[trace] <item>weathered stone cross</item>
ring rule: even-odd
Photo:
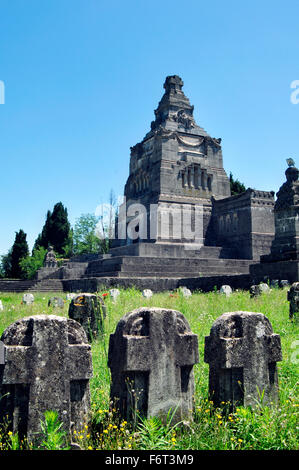
[[[132,400],[129,393],[135,394],[138,409],[144,416],[159,416],[166,419],[169,410],[176,411],[174,421],[187,416],[193,408],[192,399],[194,383],[192,368],[198,361],[198,346],[197,335],[192,334],[187,321],[180,312],[156,308],[141,308],[129,313],[122,318],[117,327],[115,334],[110,336],[109,357],[109,364],[112,374],[111,399],[119,401],[119,409],[124,416],[130,417],[130,405],[132,408]],[[127,378],[131,379],[133,391],[128,390]]]
[[[2,372],[1,383],[2,394],[8,391],[11,396],[0,405],[2,413],[8,412],[12,421],[13,431],[24,433],[31,442],[36,439],[41,430],[40,421],[44,420],[44,412],[48,410],[54,410],[58,412],[59,419],[63,424],[64,430],[70,432],[72,424],[79,427],[89,406],[89,389],[88,380],[92,375],[92,367],[90,347],[87,343],[86,336],[80,325],[73,320],[51,315],[38,315],[19,320],[6,329],[1,339],[4,343],[5,353],[5,364]]]
[[[262,313],[242,312],[233,312],[221,315],[214,323],[211,329],[210,336],[205,338],[205,352],[204,361],[210,364],[209,385],[210,397],[217,406],[224,402],[239,403],[245,406],[256,406],[263,396],[263,404],[278,400],[278,386],[276,362],[282,360],[280,341],[279,335],[273,333],[271,323]]]

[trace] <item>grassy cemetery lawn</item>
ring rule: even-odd
[[[94,375],[90,382],[91,390],[91,425],[74,431],[73,441],[78,442],[83,449],[117,450],[130,449],[141,450],[145,449],[180,450],[263,450],[298,449],[299,409],[298,391],[299,333],[298,323],[289,321],[289,304],[287,300],[288,288],[280,289],[276,288],[252,300],[247,291],[236,291],[228,298],[215,292],[205,293],[196,292],[189,298],[184,298],[181,293],[169,292],[155,294],[149,299],[145,299],[139,291],[133,289],[121,290],[118,298],[113,302],[109,295],[104,296],[108,313],[104,323],[104,330],[102,336],[92,342],[93,368]],[[129,423],[119,420],[115,411],[111,409],[109,401],[110,381],[110,371],[107,365],[108,355],[109,335],[114,332],[119,319],[126,313],[141,306],[160,307],[178,310],[184,314],[190,324],[192,332],[198,335],[199,347],[199,364],[194,366],[195,382],[195,393],[194,422],[173,426],[170,419],[167,425],[162,425],[158,419],[152,419]],[[277,364],[278,369],[280,402],[269,407],[263,405],[263,394],[254,410],[240,406],[231,414],[224,402],[222,409],[216,409],[208,398],[208,378],[209,366],[203,362],[204,348],[204,338],[209,335],[212,324],[223,312],[242,311],[262,312],[270,320],[274,333],[280,334],[283,357],[283,361]],[[17,319],[36,314],[51,314],[67,316],[70,301],[65,300],[64,308],[47,307],[49,298],[55,295],[66,299],[66,293],[38,294],[34,293],[35,300],[33,305],[21,305],[22,294],[4,294],[0,295],[4,309],[0,314],[0,333]],[[48,435],[45,441],[45,448],[55,449],[63,447],[61,432],[55,423],[55,416],[49,414],[47,418]],[[3,427],[0,439],[0,449],[15,449],[26,448],[26,443],[19,442],[17,436],[6,433]]]

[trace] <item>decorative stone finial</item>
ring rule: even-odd
[[[181,91],[182,87],[183,87],[184,83],[180,77],[176,75],[172,75],[174,76],[167,76],[164,85],[164,87],[166,91],[166,93],[170,93],[172,91],[176,93],[176,92]]]

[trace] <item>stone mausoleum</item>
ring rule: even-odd
[[[212,137],[195,122],[193,112],[194,108],[184,93],[182,79],[176,75],[166,77],[163,95],[154,113],[155,117],[148,132],[142,141],[131,147],[129,174],[124,191],[124,201],[120,208],[112,248],[108,254],[76,257],[50,273],[47,280],[44,270],[39,283],[57,288],[59,283],[64,290],[72,291],[76,290],[95,291],[102,286],[133,286],[155,290],[172,289],[182,285],[205,290],[228,283],[233,287],[248,287],[255,277],[267,277],[267,270],[255,271],[253,267],[259,264],[261,258],[266,259],[275,248],[274,192],[251,189],[237,195],[231,195],[229,179],[223,167],[221,139]]]

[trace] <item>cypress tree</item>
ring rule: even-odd
[[[27,236],[21,228],[16,234],[15,240],[12,248],[11,255],[11,277],[16,278],[23,278],[23,271],[20,265],[20,261],[24,258],[28,256],[29,254],[28,244],[26,238]]]
[[[68,220],[68,212],[61,202],[54,205],[53,212],[48,210],[45,223],[42,230],[41,234],[38,235],[34,245],[33,251],[41,247],[48,249],[47,248],[52,245],[56,253],[63,256],[67,256],[71,254],[72,248],[72,236],[70,224]]]
[[[70,224],[68,220],[68,213],[66,209],[60,201],[59,203],[55,204],[53,211],[51,215],[49,227],[49,242],[53,245],[54,249],[58,254],[63,255],[68,254],[70,247],[71,229]]]

